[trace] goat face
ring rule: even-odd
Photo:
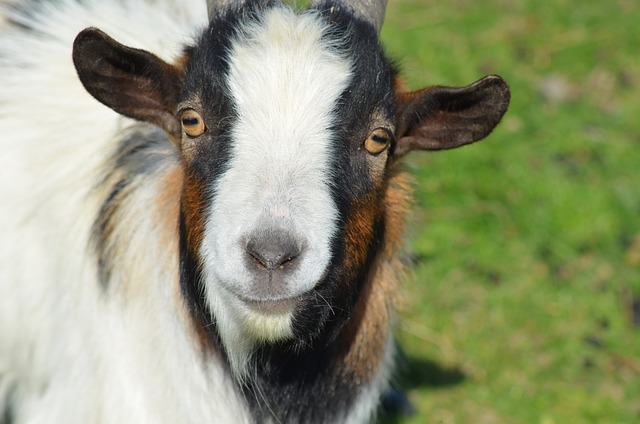
[[[258,344],[279,344],[301,349],[318,341],[335,338],[352,310],[371,267],[385,240],[387,212],[383,200],[396,159],[413,149],[432,150],[452,148],[482,139],[494,128],[506,110],[509,99],[508,86],[498,77],[489,77],[462,89],[435,87],[411,93],[402,92],[396,81],[396,71],[384,55],[378,43],[379,8],[368,17],[358,13],[358,7],[330,2],[314,3],[307,12],[297,13],[278,4],[251,1],[211,11],[209,25],[195,45],[185,49],[185,56],[173,66],[147,52],[123,46],[96,29],[87,29],[77,37],[74,47],[74,61],[81,81],[92,95],[121,114],[161,126],[181,153],[184,181],[181,211],[181,282],[183,294],[200,324],[215,322],[215,334],[220,336],[235,369],[241,372],[243,359]]]

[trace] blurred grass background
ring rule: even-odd
[[[409,273],[398,333],[402,362],[397,381],[415,408],[415,414],[387,413],[380,421],[391,423],[640,423],[640,2],[629,0],[602,1],[466,0],[391,0],[381,38],[389,54],[398,60],[412,89],[431,84],[463,86],[487,74],[500,74],[512,88],[512,104],[503,122],[489,138],[478,144],[452,151],[410,156],[409,167],[416,180],[416,213],[410,237],[415,266]]]

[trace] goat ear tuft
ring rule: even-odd
[[[510,91],[505,81],[497,76],[488,76],[468,86],[459,88],[437,86],[410,93],[396,93],[398,108],[397,116],[398,120],[396,156],[400,156],[412,150],[441,150],[454,148],[480,140],[490,134],[506,112],[510,101]]]
[[[173,141],[180,140],[180,125],[176,116],[176,109],[181,87],[181,71],[152,54],[146,51],[125,46],[119,43],[97,28],[86,28],[75,38],[73,49],[73,61],[80,80],[87,91],[99,101],[122,115],[159,126],[165,130]]]

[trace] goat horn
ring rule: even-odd
[[[385,14],[387,0],[342,0],[335,3],[349,9],[357,16],[371,24],[375,29],[377,33],[379,33],[383,23]],[[322,4],[328,3],[327,0],[314,0],[312,3],[312,7],[316,7]]]
[[[209,17],[213,16],[217,11],[226,9],[227,8],[234,3],[239,4],[243,3],[243,1],[239,0],[207,0],[207,12]]]

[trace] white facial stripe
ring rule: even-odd
[[[277,7],[266,12],[264,19],[241,30],[230,50],[228,83],[238,116],[233,132],[229,167],[214,186],[215,197],[205,231],[202,255],[205,262],[206,292],[228,352],[239,357],[230,359],[241,374],[243,352],[247,347],[233,345],[239,329],[245,329],[245,337],[260,339],[255,333],[269,333],[268,339],[291,337],[290,313],[276,319],[266,318],[234,302],[222,301],[220,293],[255,298],[252,272],[247,267],[244,237],[271,228],[283,229],[305,245],[306,250],[292,274],[288,276],[281,297],[296,297],[312,290],[324,273],[331,259],[330,242],[336,230],[337,210],[330,193],[330,155],[332,140],[330,129],[334,121],[333,110],[351,78],[351,63],[323,38],[327,25],[316,15],[309,12],[299,16],[287,8]]]

